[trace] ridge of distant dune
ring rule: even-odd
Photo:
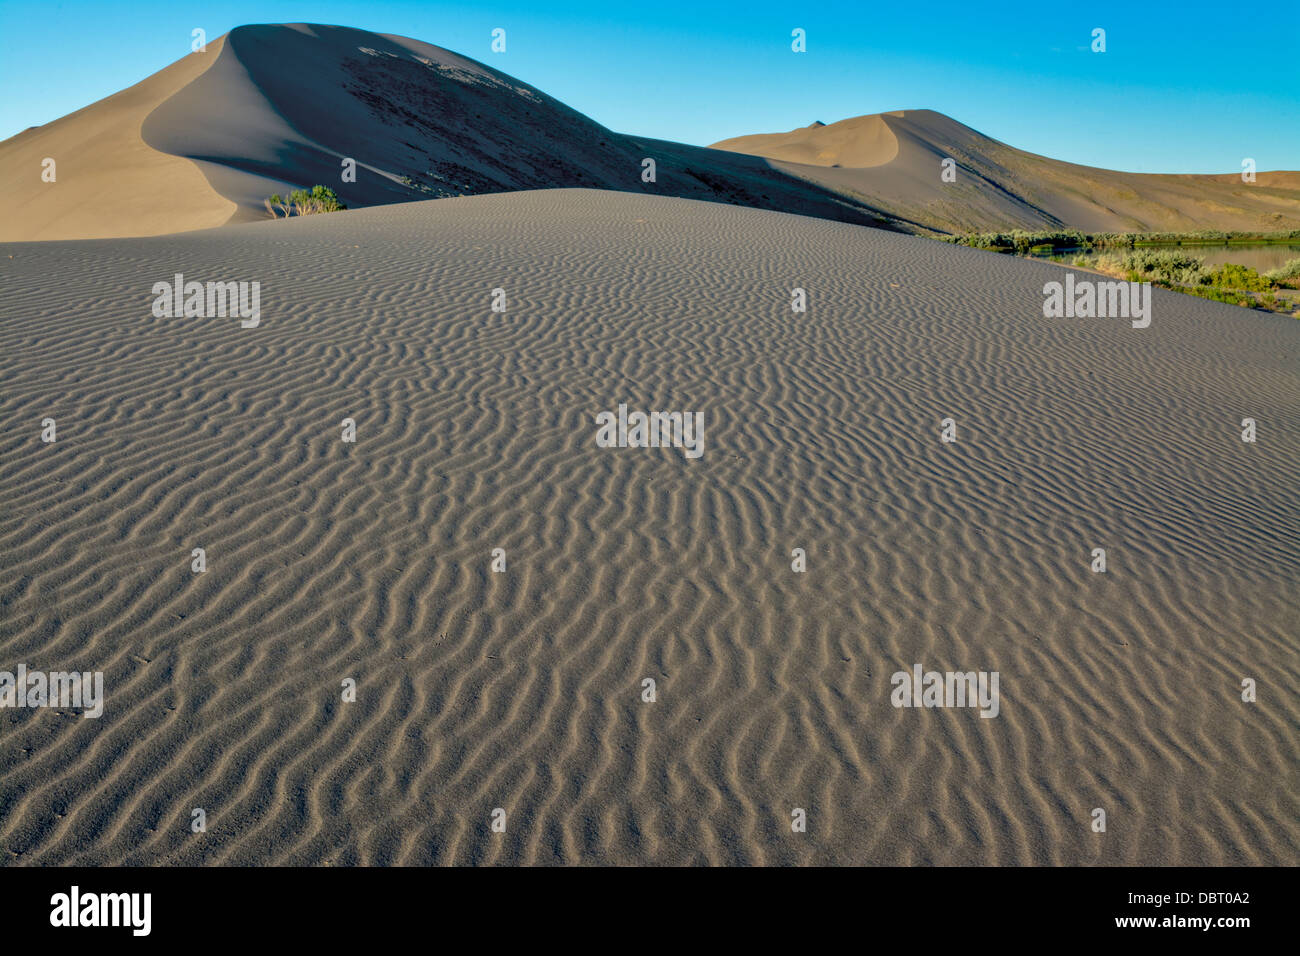
[[[788,133],[762,134],[737,137],[713,144],[711,148],[765,156],[809,165],[863,168],[885,165],[898,155],[898,139],[881,115],[866,115],[828,126],[819,122]]]
[[[767,157],[777,168],[873,206],[893,218],[933,232],[955,232],[1074,228],[1091,231],[1300,230],[1300,172],[1260,172],[1254,184],[1243,183],[1238,175],[1190,175],[1129,173],[1072,164],[1016,149],[932,110],[902,110],[851,118],[823,126],[811,126],[785,133],[739,136],[716,143],[713,148]],[[954,181],[942,179],[942,162],[953,160]]]

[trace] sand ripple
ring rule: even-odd
[[[563,189],[421,203],[164,238],[0,245],[0,665],[103,670],[108,699],[102,720],[38,710],[0,710],[0,860],[38,864],[811,863],[1300,863],[1295,755],[1300,487],[1300,323],[1156,291],[1153,326],[1139,332],[1116,320],[1042,320],[1041,287],[1057,268],[836,223],[683,200]],[[639,408],[703,410],[707,451],[695,462],[674,451],[597,449],[591,416],[622,401]],[[912,665],[1001,672],[1002,715],[891,708],[889,674]],[[154,319],[149,287],[179,271],[190,278],[260,280],[263,326],[242,331],[236,319]],[[792,316],[788,289],[806,287],[811,311]],[[958,445],[937,442],[942,417],[959,421]],[[1240,443],[1238,421],[1259,420],[1260,444]],[[1110,573],[1089,572],[1089,551],[1108,548]],[[810,573],[791,573],[790,548],[807,548]],[[1259,680],[1259,703],[1239,701],[1242,677]],[[489,289],[507,289],[509,312],[489,312]],[[188,553],[206,547],[210,570],[191,575]],[[808,833],[790,833],[791,808],[808,809]],[[189,832],[191,808],[207,809],[208,833]],[[1091,808],[1107,809],[1108,833],[1089,832]],[[44,416],[58,420],[57,444],[38,441]],[[496,806],[510,813],[505,835],[487,831]],[[343,417],[358,421],[358,443],[338,441]],[[642,678],[658,681],[658,703],[640,703]],[[359,680],[357,703],[339,700],[343,677]],[[506,575],[487,568],[495,547],[508,552]]]

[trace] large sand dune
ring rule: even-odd
[[[161,238],[0,245],[0,665],[104,671],[107,702],[100,720],[46,710],[0,710],[0,861],[19,864],[567,862],[1178,864],[1300,863],[1296,762],[1300,541],[1300,323],[1157,290],[1149,329],[1112,319],[1044,320],[1042,286],[1059,268],[833,222],[712,204],[598,191],[550,190],[406,204]],[[1000,672],[1001,714],[892,708],[889,676],[914,665]],[[593,415],[619,405],[704,412],[705,453],[596,447]],[[260,280],[262,322],[152,316],[151,285],[179,271],[192,280]],[[1259,420],[1259,444],[1239,441],[1241,417]],[[957,419],[958,444],[939,443],[939,419]],[[792,315],[789,289],[806,288],[810,311]],[[1108,573],[1088,570],[1093,547],[1109,549]],[[807,549],[808,573],[791,572],[790,549]],[[207,809],[208,833],[189,832],[193,808]],[[1240,701],[1242,678],[1258,680],[1258,703]],[[506,289],[508,312],[489,312],[491,289]],[[507,832],[488,832],[495,807],[508,810]],[[57,419],[57,443],[39,441],[43,418]],[[794,807],[808,810],[807,833],[790,832]],[[209,570],[191,574],[191,548],[202,546]],[[344,417],[357,420],[357,443],[339,441]],[[506,549],[506,573],[489,571],[492,548]],[[339,700],[346,677],[360,682],[355,704]],[[1108,811],[1107,833],[1089,829],[1095,807]],[[645,677],[658,681],[658,701],[640,701]]]
[[[1259,172],[1254,183],[1243,182],[1240,175],[1163,175],[1128,173],[1067,163],[1015,149],[932,110],[906,110],[852,118],[828,125],[820,123],[786,133],[745,135],[718,142],[713,148],[769,157],[778,168],[875,207],[892,218],[924,231],[958,232],[1071,227],[1091,231],[1300,230],[1300,172]],[[943,181],[941,163],[950,157],[955,163],[955,182]]]
[[[350,207],[533,188],[587,186],[708,200],[788,211],[870,225],[888,224],[866,204],[777,170],[760,158],[617,134],[525,83],[466,57],[416,40],[336,26],[295,24],[243,26],[135,87],[60,120],[0,143],[0,177],[23,188],[0,192],[0,240],[150,235],[269,218],[265,198],[320,183],[332,187]],[[50,155],[61,163],[57,184],[40,182],[41,157]],[[153,165],[181,166],[189,178],[153,176]],[[356,181],[343,182],[343,159],[356,160]],[[126,180],[119,177],[120,166],[149,162]],[[654,182],[642,181],[646,158],[655,160]],[[115,106],[122,97],[149,108],[126,111]],[[112,129],[113,142],[100,143],[101,128]],[[188,212],[201,204],[203,218]]]

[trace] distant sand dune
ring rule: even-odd
[[[1300,230],[1300,172],[1261,172],[1254,183],[1243,183],[1239,175],[1160,175],[1128,173],[1067,163],[1015,149],[931,110],[906,110],[852,118],[828,125],[818,124],[786,133],[749,135],[720,141],[713,148],[769,157],[779,169],[867,203],[890,216],[926,230],[952,232],[1071,228],[1094,231]],[[941,180],[941,162],[955,160],[955,182]]]
[[[787,161],[819,166],[875,167],[888,163],[898,156],[899,145],[897,137],[881,115],[867,115],[827,126],[819,122],[785,134],[763,134],[739,137],[716,143],[712,148],[744,153],[753,153]]]
[[[1300,323],[1156,290],[1150,329],[1115,320],[1043,320],[1041,287],[1059,268],[826,221],[710,204],[588,190],[548,190],[393,206],[153,239],[0,245],[0,664],[105,671],[104,718],[0,709],[0,861],[15,864],[827,863],[1300,864],[1300,801],[1295,764],[1300,486]],[[1000,671],[1002,714],[891,708],[890,673],[912,666]],[[595,447],[593,414],[619,404],[705,412],[706,453]],[[172,276],[262,281],[262,326],[244,331],[235,319],[154,319],[149,288]],[[810,311],[791,315],[789,287],[808,289]],[[1109,573],[1090,573],[1089,550],[1109,548]],[[1244,415],[1260,421],[1258,445],[1238,440]],[[942,417],[958,420],[958,444],[937,441]],[[1242,677],[1259,680],[1259,703],[1240,702]],[[809,573],[790,571],[791,548],[807,548]],[[487,831],[494,807],[508,810],[507,833]],[[194,546],[207,548],[209,571],[189,572]],[[789,831],[793,807],[808,810],[808,833]],[[358,702],[340,702],[342,678],[359,680]],[[494,287],[508,290],[506,314],[487,310]],[[357,444],[339,441],[342,418],[357,419]],[[189,832],[193,808],[207,809],[208,833]],[[1108,833],[1090,832],[1092,808],[1107,809]],[[44,417],[57,419],[57,444],[38,440]],[[506,549],[507,573],[488,572],[494,547]],[[658,702],[640,702],[644,677],[658,681]]]

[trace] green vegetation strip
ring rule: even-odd
[[[1193,245],[1239,243],[1277,243],[1300,242],[1300,230],[1277,232],[1214,231],[1129,233],[1084,233],[1076,230],[1056,231],[1035,231],[1013,230],[1008,232],[966,234],[940,237],[944,242],[984,249],[1025,254],[1034,249],[1092,250],[1108,248],[1132,248],[1150,245]]]
[[[1023,256],[1055,250],[1102,253],[1092,258],[1081,254],[1075,256],[1071,264],[1132,281],[1148,282],[1168,289],[1229,304],[1291,314],[1300,319],[1300,299],[1288,291],[1300,288],[1300,259],[1291,259],[1279,268],[1263,273],[1241,265],[1227,264],[1214,268],[1206,267],[1203,257],[1181,251],[1144,249],[1138,247],[1164,245],[1198,245],[1240,242],[1257,243],[1300,243],[1300,230],[1281,232],[1227,232],[1211,231],[1172,233],[1085,233],[1073,230],[1050,232],[1014,230],[1008,232],[971,234],[941,237],[944,242]],[[1065,255],[1056,255],[1052,261],[1065,262]]]

